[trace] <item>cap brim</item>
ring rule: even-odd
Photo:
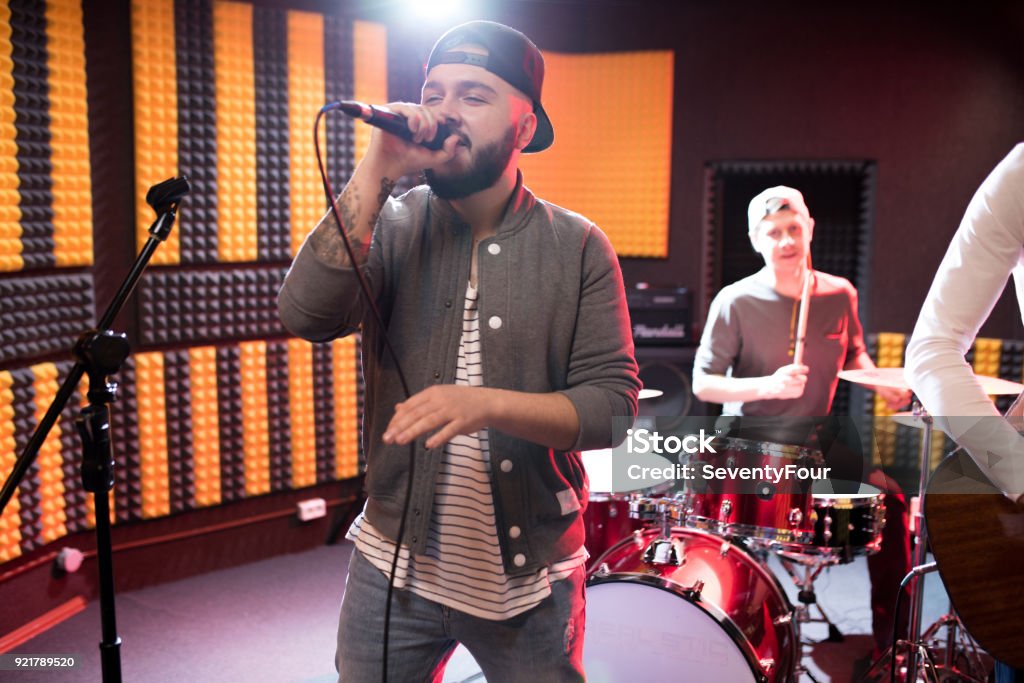
[[[534,112],[537,118],[537,128],[531,141],[523,150],[524,153],[533,153],[542,151],[550,147],[554,140],[554,136],[553,127],[549,118],[542,106],[538,102],[534,108]]]

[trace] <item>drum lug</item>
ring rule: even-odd
[[[788,515],[788,522],[791,528],[799,528],[799,527],[803,520],[803,515],[802,511],[798,508],[792,508]]]
[[[594,575],[600,577],[604,577],[610,574],[611,572],[610,568],[607,562],[602,562],[599,566],[594,573]]]
[[[732,511],[732,503],[730,500],[726,500],[721,503],[719,513],[719,523],[724,524],[728,524]]]
[[[725,541],[721,544],[719,552],[721,557],[725,557],[729,552],[732,546],[731,542]]]
[[[772,658],[765,658],[759,660],[759,664],[763,672],[764,676],[764,680],[768,681],[770,673],[774,670],[775,664],[775,660]]]
[[[681,564],[679,554],[672,538],[656,538],[649,544],[644,552],[643,560],[646,564],[655,565],[665,565],[678,566]]]
[[[705,583],[703,580],[697,579],[691,587],[684,589],[684,591],[687,595],[687,599],[693,600],[695,601],[700,599]]]
[[[783,614],[773,620],[773,625],[784,625],[792,623],[793,617],[793,613],[792,612]]]

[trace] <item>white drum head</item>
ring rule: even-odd
[[[630,681],[666,681],[685,680],[730,683],[752,682],[756,679],[740,647],[711,615],[677,594],[650,585],[621,581],[612,581],[587,586],[586,625],[583,656],[587,680],[592,683],[620,683]]]

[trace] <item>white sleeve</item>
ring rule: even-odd
[[[992,402],[985,394],[964,357],[1013,273],[1024,316],[1024,251],[1024,144],[1019,144],[994,169],[975,194],[939,268],[926,299],[907,350],[907,379],[917,396],[947,434],[969,451],[985,474],[1007,494],[1024,494],[1024,438],[1002,419]]]

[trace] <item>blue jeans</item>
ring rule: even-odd
[[[1024,683],[1024,669],[1015,669],[997,660],[995,668],[995,679],[996,683]]]
[[[462,643],[476,660],[489,683],[555,683],[583,681],[582,652],[585,620],[584,567],[580,568],[569,577],[552,583],[550,596],[529,611],[507,620],[495,621],[478,618],[425,599],[407,590],[395,590],[392,598],[389,647],[388,680],[403,683],[440,681],[446,664],[457,644]],[[357,550],[353,550],[340,614],[336,660],[340,683],[379,683],[381,679],[384,617],[388,582],[386,576],[367,561]]]

